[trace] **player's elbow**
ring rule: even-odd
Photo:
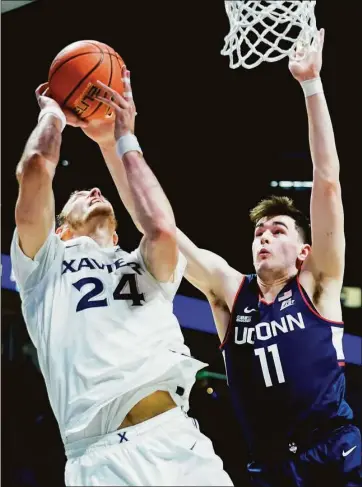
[[[317,172],[314,173],[314,179],[313,186],[321,193],[323,193],[324,197],[328,197],[337,195],[338,197],[341,193],[341,187],[338,173],[332,171],[332,172],[319,173]]]
[[[25,183],[28,181],[32,181],[36,178],[39,182],[45,179],[46,180],[54,176],[54,172],[50,170],[49,164],[46,159],[41,153],[37,152],[32,152],[24,157],[18,165],[16,171],[16,177],[20,185]]]
[[[176,229],[176,225],[170,222],[160,220],[162,221],[157,221],[153,223],[150,229],[148,237],[151,240],[155,242],[157,241],[168,242],[170,245],[173,244],[177,247]]]
[[[340,189],[339,169],[335,167],[330,167],[326,168],[321,169],[323,170],[317,169],[314,170],[313,179],[315,184],[322,188],[325,193],[328,194],[339,193]]]
[[[332,179],[328,179],[323,182],[323,194],[326,201],[331,200],[333,200],[337,198],[340,199],[341,195],[341,186],[339,180]]]
[[[42,155],[35,152],[30,154],[26,154],[20,162],[16,171],[16,175],[19,183],[19,191],[15,209],[15,218],[17,227],[26,228],[30,230],[37,227],[40,220],[44,219],[48,220],[47,215],[53,211],[52,188],[52,182],[53,176],[51,169]]]

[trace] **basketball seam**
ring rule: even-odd
[[[86,79],[89,75],[97,69],[103,61],[104,57],[104,52],[101,50],[100,49],[101,58],[93,68],[84,76],[83,77],[77,84],[65,99],[62,105],[64,107],[68,101],[74,93],[79,87]]]
[[[58,66],[54,71],[48,81],[50,83],[51,80],[58,70],[68,62],[78,57],[89,54],[99,54],[93,51],[87,51],[89,52],[79,53],[67,59]],[[120,59],[117,57],[120,56],[116,53],[109,53],[109,55],[118,58],[116,59]],[[99,53],[103,53],[104,52],[100,50]],[[96,44],[92,44],[95,45],[96,47]],[[51,66],[50,69],[51,71]]]
[[[110,86],[112,81],[113,73],[113,66],[111,54],[109,50],[107,48],[107,53],[110,57],[110,78],[108,82],[108,86]],[[90,114],[83,118],[85,120],[95,114],[103,104],[102,102],[99,102],[96,108]]]
[[[80,53],[76,54],[62,62],[54,71],[48,81],[50,82],[55,73],[65,64],[70,61],[76,58],[84,55],[93,54],[99,54],[93,51],[86,51],[88,52]],[[50,68],[50,72],[51,71],[52,65],[55,63],[53,62]],[[101,53],[104,52],[100,50],[99,52]],[[97,45],[98,49],[100,48]]]
[[[64,108],[74,93],[85,80],[93,72],[97,69],[104,60],[105,54],[108,54],[110,59],[110,78],[108,84],[110,86],[113,78],[113,74],[115,66],[113,66],[113,58],[114,56],[117,60],[120,70],[122,70],[122,59],[117,52],[113,49],[104,44],[105,50],[103,50],[103,46],[99,46],[96,42],[88,41],[82,41],[87,44],[97,47],[98,52],[92,51],[85,52],[76,54],[68,58],[60,64],[59,64],[51,75],[48,81],[50,83],[54,76],[66,63],[75,59],[78,57],[90,54],[101,54],[100,58],[93,68],[89,70],[86,74],[76,85],[66,97],[61,106]],[[99,102],[98,106],[94,109],[92,113],[83,118],[88,120],[103,104]],[[50,68],[50,72],[54,62],[54,60]]]
[[[120,57],[118,53],[116,53],[116,56],[115,56],[118,62],[120,68],[122,71],[122,66],[120,62]]]
[[[92,45],[95,46],[103,52],[101,48],[97,43],[90,41],[82,41],[84,42]],[[108,49],[107,47],[107,52],[110,53],[108,50]],[[114,53],[116,52],[113,49]],[[105,46],[107,45],[105,44],[104,44]]]

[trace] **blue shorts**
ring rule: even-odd
[[[288,459],[269,465],[253,462],[247,465],[253,485],[260,487],[362,487],[361,462],[361,433],[355,425],[346,425],[333,431],[322,441],[315,444],[311,448],[298,451],[298,444],[290,444],[290,455]]]

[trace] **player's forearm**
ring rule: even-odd
[[[185,257],[190,262],[194,261],[197,257],[199,252],[199,250],[197,246],[178,228],[177,229],[177,234],[176,232],[177,242],[180,250]]]
[[[62,140],[61,129],[61,121],[55,116],[50,113],[44,116],[33,131],[27,142],[22,156],[17,168],[17,177],[20,178],[24,172],[24,170],[31,169],[33,165],[39,166],[39,162],[43,161],[44,166],[51,176],[54,176],[56,167],[59,161],[61,141]]]
[[[28,140],[22,157],[16,169],[16,174],[19,184],[19,192],[15,210],[15,219],[23,252],[30,258],[34,258],[48,236],[54,222],[54,197],[52,189],[52,182],[59,159],[61,139],[61,121],[51,114],[46,114],[42,118]]]
[[[142,204],[136,210],[134,191],[131,190],[129,179],[124,163],[119,157],[116,151],[116,146],[100,148],[107,166],[110,172],[121,199],[136,226],[142,234],[146,232],[142,223],[145,219],[145,213],[142,208]],[[143,159],[143,163],[146,167],[159,188],[162,196],[160,201],[165,203],[166,210],[170,221],[174,222],[174,218],[172,209],[157,180]],[[150,206],[148,204],[148,212],[151,210]],[[147,185],[147,180],[142,182]],[[162,208],[157,208],[157,210],[162,210]],[[135,157],[139,157],[136,154]],[[159,218],[160,221],[163,218]]]
[[[160,232],[176,232],[176,227],[173,212],[170,204],[157,179],[142,156],[137,151],[132,151],[126,153],[123,157],[123,162],[132,200],[133,202],[136,221],[139,223],[145,234],[150,237],[157,237]]]
[[[309,135],[310,149],[315,173],[320,178],[326,181],[334,182],[339,180],[339,163],[332,123],[324,93],[318,93],[306,98],[306,103],[309,126]]]
[[[204,263],[203,255],[203,251],[198,248],[179,228],[177,228],[176,235],[178,247],[181,252],[185,257],[187,261],[187,266],[185,272],[185,276],[189,281],[195,285],[203,282],[210,281],[209,277],[210,277],[206,271],[207,267]],[[199,288],[201,286],[196,286]]]
[[[101,148],[101,151],[112,178],[114,182],[122,202],[130,215],[134,223],[140,232],[144,234],[144,232],[137,218],[133,200],[127,176],[123,162],[119,157],[116,151],[116,145],[108,148]]]

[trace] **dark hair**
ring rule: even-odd
[[[266,217],[273,217],[279,215],[283,215],[291,217],[295,222],[296,228],[302,239],[303,243],[311,243],[310,228],[310,224],[308,219],[300,210],[295,207],[292,199],[285,196],[277,196],[274,195],[262,200],[250,211],[250,220],[255,226],[260,219]]]

